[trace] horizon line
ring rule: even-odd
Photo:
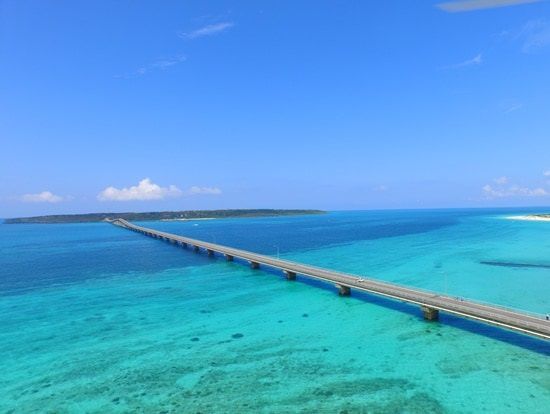
[[[481,206],[471,207],[466,206],[450,207],[399,207],[377,208],[363,208],[341,209],[302,208],[276,208],[272,207],[268,208],[223,208],[201,209],[168,210],[146,211],[128,211],[108,212],[102,211],[96,212],[74,213],[64,213],[46,214],[27,216],[0,217],[1,220],[38,217],[61,216],[81,215],[104,214],[140,214],[153,213],[178,212],[201,211],[201,212],[214,211],[243,210],[279,210],[283,211],[300,210],[304,210],[319,211],[327,213],[336,212],[365,212],[370,211],[374,212],[379,211],[413,211],[446,210],[482,210],[529,209],[550,209],[550,205],[544,206],[517,206]],[[35,223],[26,223],[29,224],[37,224]]]

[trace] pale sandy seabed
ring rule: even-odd
[[[516,220],[536,221],[546,221],[550,222],[550,217],[542,217],[534,215],[519,215],[517,216],[510,216],[506,217],[507,219]]]

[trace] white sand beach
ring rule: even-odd
[[[516,220],[537,221],[545,221],[550,222],[550,216],[532,215],[520,215],[516,216],[510,216],[506,217],[507,219]]]

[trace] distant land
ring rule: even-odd
[[[129,221],[187,220],[204,219],[234,218],[257,217],[282,216],[324,214],[326,211],[318,210],[302,210],[256,209],[230,209],[226,210],[199,210],[177,211],[153,212],[135,213],[137,212],[115,213],[92,213],[84,214],[52,215],[16,218],[12,218],[4,220],[4,224],[15,224],[34,223],[39,224],[80,223],[99,222],[114,218],[122,218]]]

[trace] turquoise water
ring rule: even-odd
[[[290,412],[409,413],[548,413],[550,405],[550,343],[447,316],[434,324],[422,321],[418,308],[361,294],[341,299],[331,286],[300,279],[288,283],[279,273],[251,270],[241,264],[213,259],[106,224],[77,224],[73,225],[0,225],[0,412],[29,413],[181,412],[224,413]],[[341,212],[320,216],[180,222],[148,222],[150,227],[313,264],[540,313],[550,312],[550,223],[513,221],[502,218],[519,212],[442,210],[438,211]]]

